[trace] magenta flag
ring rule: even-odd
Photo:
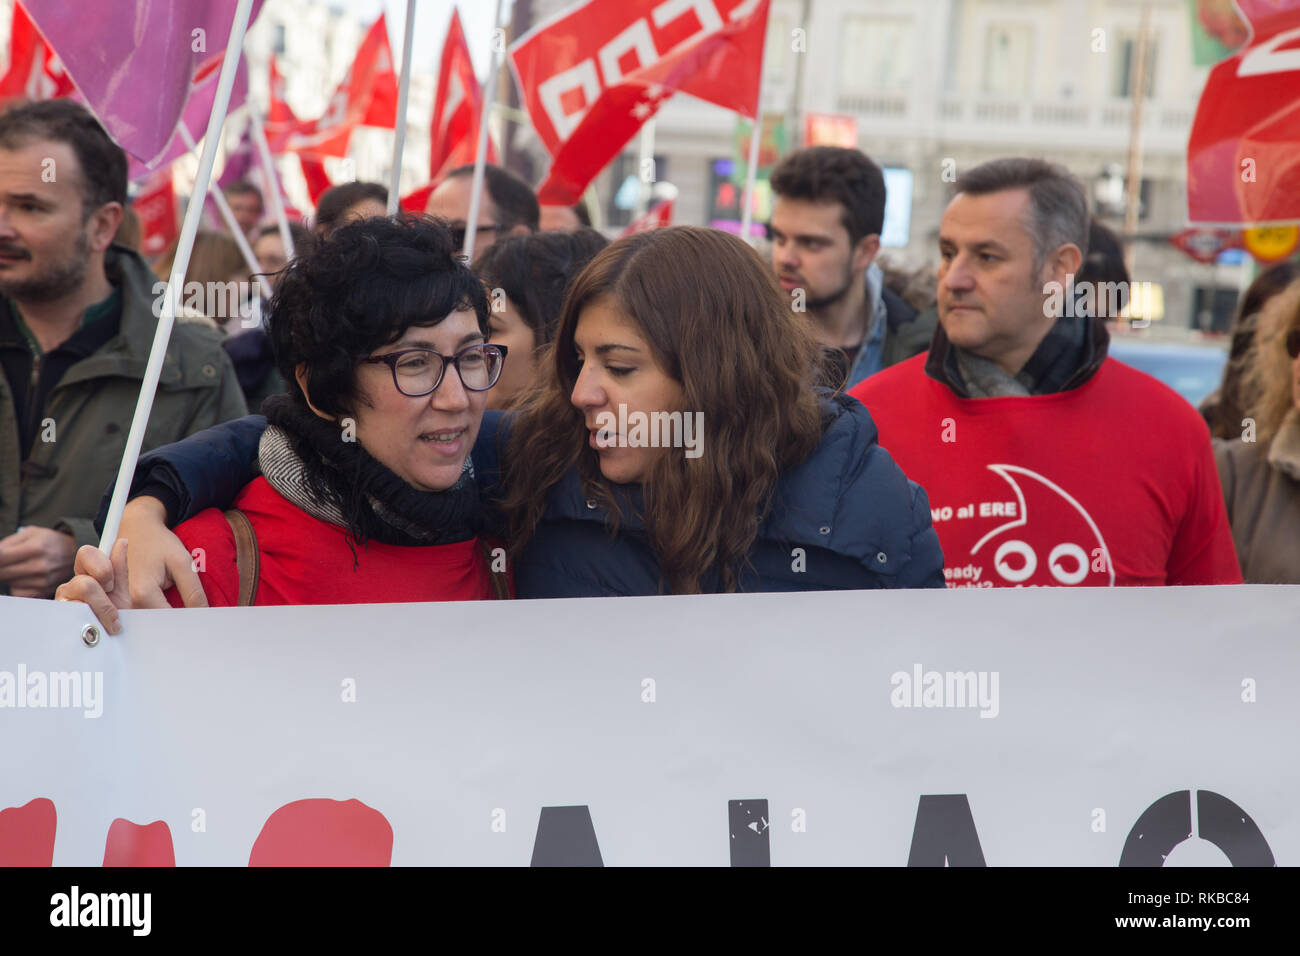
[[[153,173],[190,152],[180,132],[182,124],[196,144],[204,137],[214,100],[220,73],[219,69],[212,69],[193,84],[179,124],[168,146],[151,164],[145,164],[129,154],[129,179],[133,182],[148,178]],[[227,112],[232,113],[246,102],[248,91],[247,72],[244,61],[240,60],[236,73]]]
[[[196,73],[223,55],[230,33],[237,0],[96,0],[92,3],[71,3],[66,0],[26,0],[23,5],[89,105],[119,145],[147,166],[159,164],[185,109]],[[255,0],[250,21],[256,19],[263,0]]]

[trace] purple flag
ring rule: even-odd
[[[195,144],[204,136],[214,100],[220,71],[214,69],[200,81],[194,84],[184,110],[181,122],[189,132]],[[135,182],[148,178],[152,173],[190,152],[177,125],[177,130],[163,153],[150,164],[143,163],[128,154],[130,181]],[[227,113],[233,113],[246,101],[248,92],[247,70],[242,58],[238,65]]]
[[[158,164],[183,114],[197,69],[222,55],[230,35],[237,0],[96,0],[92,3],[71,3],[66,0],[25,0],[24,6],[86,100],[114,139],[128,152],[150,167]],[[263,0],[255,0],[250,20],[255,19]]]

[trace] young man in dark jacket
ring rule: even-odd
[[[18,106],[0,117],[0,413],[0,592],[32,597],[49,596],[71,572],[77,546],[98,541],[92,523],[103,485],[112,480],[121,460],[156,326],[155,277],[137,253],[112,243],[126,200],[126,158],[87,110],[67,99]],[[147,450],[246,412],[234,370],[220,345],[221,333],[205,320],[175,325],[144,441]]]
[[[948,587],[1090,586],[1241,583],[1205,423],[1180,396],[1154,379],[1108,357],[1105,320],[1064,307],[1088,247],[1088,211],[1084,189],[1067,171],[1039,160],[1006,158],[975,167],[963,176],[941,222],[937,329],[931,350],[874,377],[849,392],[868,406],[882,442],[909,476],[926,488],[944,556]]]
[[[886,285],[884,274],[875,260],[880,249],[886,194],[883,172],[862,151],[818,145],[788,155],[773,171],[771,182],[775,197],[770,227],[773,267],[795,310],[807,312],[817,338],[828,351],[829,364],[847,389],[878,371],[927,350],[934,328],[934,315],[919,312]]]

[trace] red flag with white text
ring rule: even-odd
[[[4,76],[0,78],[0,99],[17,98],[40,100],[62,97],[73,93],[75,87],[52,50],[44,41],[21,4],[15,4],[12,19],[8,68]]]
[[[475,162],[482,105],[482,92],[472,64],[464,32],[457,9],[453,9],[442,52],[430,132],[431,140],[430,175],[433,182],[437,182],[452,168]],[[488,154],[485,161],[489,163],[497,162],[490,137],[487,144]]]
[[[673,93],[684,92],[752,118],[758,112],[763,48],[770,0],[587,0],[527,33],[509,48],[510,62],[537,135],[554,159],[547,179],[537,191],[542,204],[569,205],[577,202],[590,182]]]
[[[1192,223],[1222,225],[1249,223],[1262,224],[1300,221],[1300,0],[1236,0],[1241,11],[1250,24],[1253,35],[1242,49],[1213,68],[1201,95],[1188,146],[1188,218]]]

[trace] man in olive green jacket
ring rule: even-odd
[[[0,115],[0,399],[0,593],[47,598],[71,573],[76,548],[98,540],[91,523],[105,487],[113,482],[124,450],[162,303],[154,275],[137,253],[111,244],[126,201],[126,158],[86,109],[63,99],[23,105]],[[177,321],[170,339],[143,445],[145,451],[246,412],[232,365],[221,346],[221,334],[210,321]]]

